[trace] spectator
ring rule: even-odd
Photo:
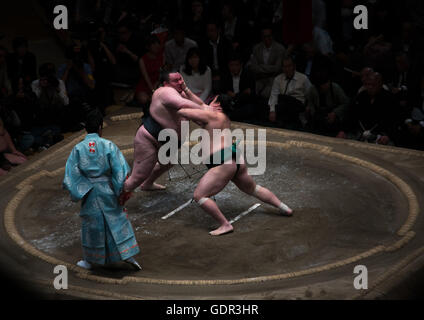
[[[399,146],[415,149],[424,151],[424,108],[414,108],[409,119],[406,120],[402,129],[399,140]]]
[[[15,146],[9,134],[5,128],[2,120],[0,117],[0,176],[2,176],[12,169],[12,166],[23,164],[27,160],[25,156],[15,148]]]
[[[139,59],[142,55],[143,49],[141,46],[142,41],[136,37],[136,36],[131,30],[128,24],[123,22],[118,28],[118,42],[115,48],[114,53],[116,58],[115,75],[115,81],[116,83],[134,86],[140,78]]]
[[[212,21],[208,22],[206,27],[207,33],[207,39],[200,44],[201,52],[202,56],[205,57],[206,63],[212,70],[213,92],[219,92],[221,76],[227,72],[228,63],[227,58],[230,54],[232,50],[231,44],[226,38],[221,36],[221,31],[219,25],[215,22]]]
[[[273,84],[269,101],[270,110],[269,119],[272,122],[278,122],[279,125],[290,129],[301,129],[305,124],[304,120],[302,116],[306,108],[306,100],[311,84],[306,75],[296,71],[296,65],[293,57],[287,55],[283,60],[283,73],[276,77]]]
[[[392,44],[385,40],[384,36],[380,35],[375,37],[371,36],[368,41],[363,50],[363,56],[370,66],[377,70],[385,77],[389,77],[392,73],[394,68],[393,61]]]
[[[82,117],[80,110],[73,110],[74,105],[69,105],[69,99],[67,96],[64,82],[55,76],[55,66],[51,63],[47,63],[40,66],[39,73],[41,78],[33,82],[32,89],[37,97],[38,107],[35,113],[35,120],[31,129],[31,132],[35,139],[35,146],[39,148],[46,149],[63,139],[61,133],[69,130],[76,131],[82,128],[78,123]]]
[[[223,79],[222,84],[222,91],[221,100],[222,102],[230,105],[232,110],[231,119],[238,121],[245,121],[254,119],[255,115],[255,104],[256,100],[255,93],[255,79],[248,69],[243,68],[241,58],[234,54],[229,60],[228,66],[229,72]]]
[[[304,44],[301,51],[296,56],[296,62],[297,70],[302,73],[306,75],[310,80],[314,72],[323,68],[329,71],[332,71],[332,64],[329,58],[321,54],[317,49],[313,42],[309,42]]]
[[[184,61],[190,48],[197,47],[197,43],[193,40],[186,37],[184,31],[183,26],[179,23],[177,23],[174,29],[174,38],[166,42],[165,47],[165,63],[168,69],[172,71],[179,71],[181,66],[184,64]]]
[[[33,91],[32,92],[31,86],[24,83],[22,78],[19,83],[17,92],[12,100],[11,104],[16,115],[19,120],[18,125],[13,133],[9,132],[14,139],[19,150],[24,153],[30,153],[34,150],[32,148],[34,145],[35,139],[31,132],[31,129],[34,124],[35,118],[35,112],[37,108],[37,98]]]
[[[12,93],[12,88],[10,80],[8,74],[8,72],[6,60],[7,52],[6,48],[0,46],[0,99],[3,98],[10,96]]]
[[[393,103],[393,98],[391,94],[383,88],[383,80],[381,74],[375,73],[366,81],[366,90],[362,92],[355,98],[350,114],[350,130],[354,138],[361,141],[380,144],[384,145],[393,144],[393,140],[395,136],[396,129],[400,120]],[[342,133],[341,137],[347,136]]]
[[[410,102],[413,107],[411,112],[402,124],[400,128],[398,144],[403,147],[416,149],[419,150],[424,150],[424,76],[421,75],[420,87],[419,92],[412,92],[412,96]]]
[[[212,73],[210,68],[206,64],[198,48],[190,48],[186,56],[185,64],[180,68],[180,72],[188,88],[201,99],[205,102],[211,97],[212,91]]]
[[[206,29],[205,14],[204,9],[203,2],[199,0],[193,0],[191,3],[191,15],[187,20],[186,18],[187,23],[185,29],[189,38],[193,40],[199,45],[204,39],[206,35],[205,33]]]
[[[223,6],[221,12],[223,23],[222,29],[223,31],[223,35],[232,45],[233,50],[238,50],[241,54],[242,63],[246,63],[249,56],[249,52],[251,45],[250,41],[251,37],[251,32],[249,24],[245,21],[243,16],[236,15],[236,8],[232,2],[226,2]]]
[[[28,51],[28,43],[26,39],[22,37],[18,37],[13,40],[13,48],[14,52],[7,57],[9,77],[11,81],[13,91],[16,92],[18,87],[19,80],[23,79],[25,83],[30,83],[36,79],[36,69],[37,67],[36,58],[34,54]]]
[[[256,93],[261,97],[265,99],[269,99],[274,79],[281,72],[282,66],[282,61],[286,51],[285,47],[273,40],[272,31],[271,27],[264,27],[262,30],[262,42],[258,44],[253,48],[253,52],[249,64],[249,68],[255,77],[256,83]]]
[[[367,89],[367,83],[369,83],[370,79],[375,73],[374,69],[369,67],[364,67],[359,73],[358,75],[360,78],[362,86],[359,88],[357,94],[359,94]]]
[[[58,94],[54,97],[46,100],[58,100],[58,105],[62,105],[65,106],[69,105],[69,99],[67,93],[65,84],[63,80],[57,78],[56,73],[56,69],[53,63],[46,63],[40,66],[39,71],[40,78],[32,82],[31,86],[32,90],[36,97],[40,99],[44,94],[48,94],[48,90],[55,89],[51,91],[56,94]]]
[[[58,72],[58,77],[65,83],[68,95],[70,99],[78,99],[84,101],[88,101],[95,86],[95,82],[91,66],[86,62],[82,52],[82,47],[77,44],[76,45],[67,48],[66,54],[67,62],[59,67]]]
[[[164,65],[164,56],[161,51],[160,40],[154,35],[150,35],[146,41],[146,46],[148,50],[146,54],[140,59],[139,63],[139,67],[141,71],[141,77],[139,82],[136,88],[136,97],[138,102],[143,106],[143,110],[146,112],[153,93],[155,89],[159,86],[159,82],[160,70]]]
[[[316,25],[313,29],[313,40],[316,47],[319,53],[325,56],[329,56],[333,54],[334,53],[333,48],[333,42],[329,35],[327,31],[317,26]]]
[[[392,94],[393,94],[401,114],[404,119],[409,116],[412,110],[408,103],[409,95],[409,87],[414,86],[413,82],[420,82],[413,79],[413,75],[410,69],[410,65],[409,60],[407,54],[403,53],[399,53],[396,57],[396,68],[389,85],[390,90]]]
[[[314,79],[314,84],[309,91],[308,98],[308,105],[306,111],[307,117],[311,118],[311,126],[314,133],[336,137],[340,131],[344,128],[344,123],[349,103],[349,100],[341,87],[336,83],[332,82],[328,72],[323,71],[315,75]]]
[[[99,26],[93,38],[90,39],[88,45],[88,57],[90,64],[96,83],[94,95],[100,110],[104,116],[106,107],[114,102],[113,93],[111,85],[114,74],[114,68],[116,65],[116,58],[106,40],[106,32],[104,26]]]

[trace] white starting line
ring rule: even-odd
[[[256,209],[260,206],[262,205],[260,204],[259,203],[254,205],[246,211],[242,213],[235,218],[231,221],[230,220],[230,224],[232,224],[236,222],[240,219]]]
[[[193,200],[192,199],[190,200],[186,203],[182,205],[165,216],[162,217],[163,220],[165,220],[169,218],[186,207],[191,204]]]
[[[171,217],[188,206],[194,201],[192,199],[190,200],[171,212],[161,218],[163,220],[165,220]],[[258,204],[253,205],[252,207],[242,213],[232,220],[231,219],[230,224],[232,224],[236,222],[251,212],[258,208],[258,207],[262,205],[258,203]]]

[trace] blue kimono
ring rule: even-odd
[[[139,253],[139,248],[130,222],[122,206],[119,205],[118,200],[123,184],[130,169],[123,155],[117,146],[112,142],[102,138],[97,134],[88,134],[85,139],[74,147],[67,161],[63,187],[69,191],[73,202],[82,201],[80,215],[82,219],[82,230],[81,234],[84,260],[88,262],[102,265],[127,259]]]

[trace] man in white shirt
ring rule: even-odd
[[[165,64],[168,66],[169,70],[178,72],[185,61],[186,55],[189,49],[193,47],[198,47],[197,43],[193,40],[186,37],[182,25],[179,24],[175,26],[174,33],[174,38],[170,40],[165,43]]]
[[[272,122],[281,121],[291,128],[297,128],[302,125],[301,114],[304,112],[307,95],[311,86],[310,82],[306,75],[296,71],[296,65],[294,59],[288,56],[283,59],[283,73],[276,77],[273,84],[269,101],[270,110],[269,119]]]

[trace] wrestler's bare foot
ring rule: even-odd
[[[162,185],[155,183],[154,183],[150,185],[144,185],[144,184],[140,186],[140,189],[143,191],[161,191],[166,189],[166,187]]]
[[[226,234],[233,232],[233,228],[234,229],[232,225],[228,223],[215,230],[210,232],[209,234],[213,236],[218,236]]]

